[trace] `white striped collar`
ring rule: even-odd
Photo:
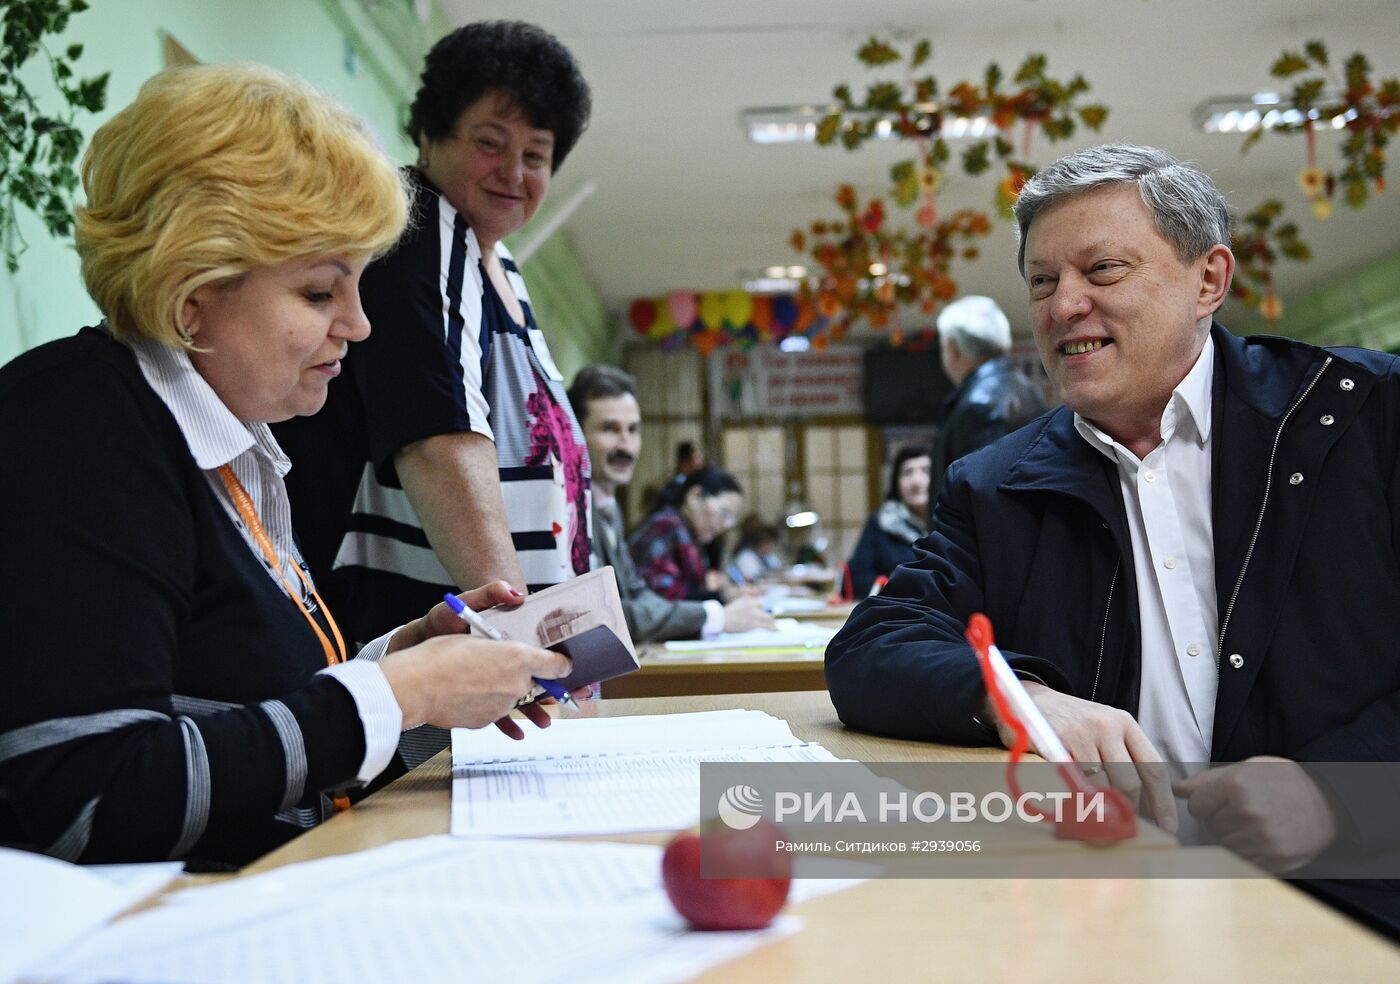
[[[212,470],[230,462],[253,447],[257,447],[270,461],[278,474],[284,476],[290,468],[290,462],[277,444],[266,423],[246,423],[239,421],[195,368],[186,351],[144,339],[126,340],[133,352],[143,376],[170,411],[181,431],[196,463],[203,470]]]

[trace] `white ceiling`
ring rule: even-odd
[[[598,187],[565,224],[609,309],[620,313],[630,299],[678,289],[732,289],[740,271],[804,261],[786,243],[792,229],[837,213],[831,197],[838,182],[851,181],[863,196],[886,193],[888,164],[910,155],[911,147],[893,140],[850,152],[806,144],[761,147],[748,142],[739,122],[743,108],[827,101],[834,84],[878,77],[855,60],[854,49],[868,36],[933,39],[932,69],[944,91],[961,78],[979,79],[988,61],[998,61],[1009,76],[1028,52],[1045,52],[1052,78],[1082,73],[1092,86],[1087,99],[1108,105],[1110,117],[1101,135],[1082,131],[1058,146],[1037,138],[1030,157],[1041,165],[1072,149],[1108,140],[1154,144],[1211,171],[1232,206],[1245,211],[1269,196],[1282,197],[1316,255],[1311,264],[1280,263],[1278,276],[1284,299],[1400,247],[1400,157],[1392,158],[1390,190],[1359,213],[1341,205],[1325,224],[1313,220],[1296,182],[1305,155],[1302,137],[1268,137],[1242,157],[1239,135],[1205,135],[1194,126],[1192,111],[1205,98],[1274,88],[1267,70],[1279,53],[1316,37],[1329,46],[1334,64],[1360,49],[1380,76],[1400,74],[1400,4],[1393,0],[1093,0],[442,0],[453,21],[505,18],[534,21],[559,37],[577,56],[595,96],[592,124],[555,180],[544,211],[590,180]],[[1012,225],[1001,221],[978,261],[953,267],[962,290],[995,296],[1021,332],[1025,327],[1025,294],[1015,268]],[[951,168],[939,199],[941,209],[990,206],[995,177],[967,178]],[[1326,131],[1318,136],[1319,163],[1336,162],[1338,141]]]

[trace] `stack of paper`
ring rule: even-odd
[[[781,719],[758,711],[730,710],[684,714],[557,721],[525,742],[515,742],[494,731],[453,730],[453,782],[451,832],[455,835],[551,836],[672,830],[699,823],[700,762],[833,762],[839,760],[819,744],[800,742]]]
[[[0,848],[0,973],[0,982],[8,981],[157,891],[180,873],[181,863],[82,867],[27,852]]]
[[[78,981],[128,979],[149,982],[305,982],[466,980],[664,982],[684,979],[801,927],[796,917],[784,917],[767,931],[738,933],[691,933],[669,905],[658,879],[661,848],[645,845],[497,840],[467,841],[440,836],[395,843],[349,856],[323,859],[176,895],[167,906],[118,923],[45,970],[45,978]],[[807,881],[792,885],[797,901],[851,884]]]
[[[810,622],[802,622],[792,618],[778,618],[773,629],[757,629],[736,633],[723,633],[713,639],[705,640],[678,640],[665,643],[665,651],[672,653],[694,653],[718,650],[753,649],[805,649],[822,650],[836,633],[836,628]]]

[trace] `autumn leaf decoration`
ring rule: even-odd
[[[1306,165],[1299,177],[1300,188],[1311,202],[1314,216],[1321,221],[1332,215],[1332,200],[1338,192],[1352,208],[1363,208],[1372,193],[1379,194],[1386,190],[1387,146],[1400,127],[1400,78],[1373,79],[1370,61],[1358,51],[1344,61],[1340,77],[1331,65],[1327,48],[1319,39],[1306,42],[1300,51],[1284,51],[1269,69],[1274,78],[1293,81],[1289,99],[1302,119],[1281,118],[1268,127],[1261,126],[1247,134],[1241,151],[1247,151],[1267,133],[1304,134],[1306,145]],[[1338,129],[1343,135],[1340,150],[1342,165],[1337,171],[1319,168],[1316,157],[1316,129]]]
[[[999,65],[990,63],[980,79],[959,81],[945,91],[928,67],[934,48],[926,38],[905,49],[873,36],[856,51],[857,60],[869,68],[902,67],[904,79],[871,81],[858,96],[850,83],[833,87],[833,108],[816,126],[816,144],[856,150],[871,140],[886,138],[912,141],[915,153],[890,167],[887,199],[899,210],[912,210],[912,224],[891,218],[881,197],[859,204],[854,187],[842,184],[834,197],[842,216],[813,222],[791,234],[791,244],[814,259],[820,271],[817,285],[807,290],[819,314],[832,320],[832,335],[840,338],[854,319],[863,317],[876,329],[889,325],[896,344],[902,334],[897,304],[917,304],[928,314],[957,294],[957,285],[949,271],[954,260],[974,261],[981,252],[975,241],[991,233],[990,215],[976,209],[940,216],[936,198],[951,168],[975,178],[999,166],[1002,174],[993,193],[996,207],[1004,216],[1036,168],[1028,162],[1031,140],[1038,131],[1052,143],[1072,136],[1079,126],[1100,130],[1109,112],[1104,106],[1081,102],[1090,87],[1081,74],[1062,82],[1047,75],[1045,55],[1029,55],[1008,83]],[[973,137],[955,159],[945,132]]]
[[[1284,207],[1278,199],[1270,199],[1243,217],[1232,238],[1232,248],[1238,264],[1230,292],[1243,303],[1259,311],[1272,323],[1277,321],[1282,313],[1282,303],[1275,291],[1273,268],[1281,257],[1304,263],[1311,259],[1311,249],[1299,238],[1296,223],[1280,221]]]

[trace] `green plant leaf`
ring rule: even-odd
[[[16,270],[25,244],[18,230],[16,206],[21,205],[35,213],[54,237],[67,237],[72,229],[71,203],[79,181],[73,166],[81,149],[82,135],[72,122],[78,108],[98,113],[105,105],[108,74],[74,83],[73,63],[84,53],[82,44],[68,44],[57,53],[44,43],[45,36],[62,34],[71,16],[89,9],[85,0],[0,0],[0,143],[5,149],[0,158],[0,233],[7,269]],[[41,52],[55,86],[36,95],[28,89],[20,70],[28,60]]]
[[[1367,81],[1371,67],[1365,56],[1357,51],[1346,60],[1344,70],[1348,88],[1361,88]]]
[[[1300,83],[1293,88],[1292,98],[1294,105],[1301,110],[1306,110],[1312,108],[1318,98],[1322,95],[1326,82],[1324,78],[1313,78]]]
[[[1077,113],[1082,123],[1088,128],[1095,131],[1100,130],[1107,118],[1109,112],[1105,106],[1098,104],[1092,104],[1079,107]]]
[[[920,40],[916,45],[910,57],[910,68],[917,68],[924,64],[932,54],[932,46],[929,40],[926,38]]]
[[[1326,46],[1320,40],[1310,40],[1304,44],[1304,54],[1312,61],[1318,65],[1325,67],[1328,63],[1328,54]]]
[[[1308,69],[1310,65],[1306,58],[1294,52],[1284,51],[1270,68],[1270,74],[1279,78],[1285,78]]]
[[[990,167],[989,152],[989,142],[981,141],[963,150],[961,159],[963,170],[970,176],[974,176],[984,172]]]
[[[857,58],[863,63],[869,66],[874,67],[901,60],[898,52],[888,44],[872,36],[869,40],[858,49]]]
[[[901,105],[901,87],[891,82],[881,82],[873,84],[867,88],[864,107],[871,110],[888,112],[898,110]]]
[[[1046,55],[1034,53],[1027,56],[1014,77],[1014,81],[1019,84],[1027,84],[1032,83],[1043,77],[1046,63]]]

